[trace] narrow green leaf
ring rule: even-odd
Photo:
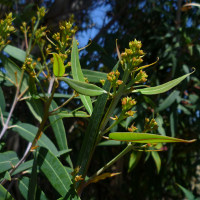
[[[160,111],[165,110],[165,109],[170,107],[174,102],[176,100],[180,93],[180,91],[176,90],[174,90],[161,104],[157,107],[156,111]]]
[[[182,191],[187,199],[190,200],[195,200],[195,197],[192,192],[188,190],[182,186],[178,184],[176,184]]]
[[[148,95],[153,95],[163,93],[171,89],[177,85],[186,78],[193,73],[194,73],[194,71],[190,73],[182,76],[178,78],[163,84],[155,87],[151,87],[142,89],[137,89],[132,92],[136,93],[134,92],[140,92],[141,94]]]
[[[26,57],[26,52],[24,51],[23,50],[11,45],[7,45],[3,50],[5,52],[17,60],[18,60],[23,63],[25,61]]]
[[[157,171],[158,175],[159,174],[161,166],[161,160],[158,152],[155,151],[151,151],[151,154],[153,158],[156,165]]]
[[[89,117],[91,116],[86,113],[87,112],[82,111],[70,112],[64,111],[62,111],[58,113],[58,117],[59,116],[62,118],[77,117]]]
[[[25,51],[21,49],[11,45],[7,45],[3,50],[5,52],[10,56],[23,63],[24,63],[24,62],[26,58],[26,53]],[[41,69],[41,64],[35,60],[32,60],[37,63],[36,67],[37,69]],[[30,57],[32,57],[31,54]]]
[[[59,148],[59,150],[67,150],[68,148],[68,146],[67,141],[65,128],[62,120],[59,115],[53,115],[49,117],[49,119],[51,124],[52,130],[53,128],[54,135],[56,139],[57,144]],[[55,101],[52,101],[52,102],[50,106],[50,111],[51,111],[58,107]],[[71,167],[72,167],[72,163],[69,155],[68,154],[66,158]]]
[[[12,175],[15,175],[22,172],[27,171],[25,172],[30,173],[32,169],[33,164],[33,160],[29,160],[29,161],[23,163],[16,169]]]
[[[21,76],[21,69],[13,62],[8,58],[5,56],[1,55],[0,58],[6,71],[6,75],[15,83],[16,83],[16,78],[17,76],[17,82],[19,83]],[[28,87],[28,83],[27,78],[25,73],[23,79],[21,89],[21,91],[23,91]],[[16,76],[15,75],[16,73]]]
[[[53,55],[54,60],[53,67],[53,72],[55,76],[63,76],[65,72],[65,68],[62,58],[56,53],[52,53]]]
[[[85,82],[82,70],[81,71],[81,66],[79,60],[79,56],[78,51],[77,42],[75,38],[74,36],[72,46],[71,61],[71,65],[72,75],[74,80],[79,81],[84,83]],[[86,109],[91,116],[93,109],[93,108],[91,100],[89,96],[91,95],[84,94],[82,95],[80,95],[81,100]],[[70,84],[69,85],[74,89]],[[80,94],[82,94],[81,91]],[[78,90],[77,92],[79,93]]]
[[[190,143],[196,141],[195,139],[193,140],[185,140],[171,137],[159,135],[147,133],[142,133],[124,132],[114,132],[109,134],[109,139],[111,139],[119,141],[125,141],[137,143],[170,143],[177,142]]]
[[[49,181],[54,188],[59,194],[63,196],[67,194],[70,190],[72,183],[69,175],[62,164],[57,157],[52,154],[51,152],[44,148],[40,148],[38,158],[38,164],[40,168],[40,169]]]
[[[40,122],[42,121],[43,113],[44,112],[43,105],[40,99],[36,99],[32,98],[28,100],[26,100],[26,104],[27,104],[29,109],[35,118]]]
[[[24,199],[28,199],[29,183],[29,178],[27,177],[23,177],[23,178],[19,180],[19,189],[21,193],[24,198]],[[41,190],[38,186],[37,188],[36,195],[35,199],[38,200],[46,200],[48,199],[45,195],[43,191],[41,191]]]
[[[60,77],[59,80],[61,80],[65,82],[78,93],[89,96],[97,96],[107,92],[101,88],[95,85],[84,82],[82,82],[71,79],[64,77]]]
[[[24,123],[19,123],[13,127],[13,130],[19,133],[19,135],[28,141],[31,142],[33,141],[38,130],[38,128],[30,124]],[[39,139],[37,144],[40,146],[42,146],[50,150],[53,154],[57,155],[58,153],[58,152],[55,146],[51,140],[43,133],[40,139]]]
[[[107,78],[107,73],[95,71],[83,69],[82,70],[84,77],[85,77],[87,78],[89,82],[98,83],[101,81],[99,80],[106,80]]]
[[[110,140],[108,140],[106,141],[101,142],[97,145],[100,146],[116,146],[121,145],[124,143],[120,141]]]
[[[4,96],[2,88],[0,86],[0,113],[5,111],[6,105]]]
[[[11,177],[9,172],[7,170],[4,176],[4,180],[5,179],[9,181],[11,181]]]
[[[14,200],[14,199],[6,189],[0,184],[0,200]]]
[[[0,153],[0,173],[4,172],[12,168],[13,165],[16,165],[19,160],[17,156],[16,152],[12,151],[6,151],[8,152]]]
[[[138,163],[141,157],[142,153],[143,152],[139,152],[133,151],[130,155],[129,164],[128,169],[128,173],[130,173],[135,167]]]
[[[104,94],[98,97],[96,102],[95,103],[94,111],[93,112],[88,125],[81,148],[78,158],[77,165],[75,166],[80,166],[80,169],[79,174],[80,174],[84,177],[85,177],[91,158],[91,156],[94,150],[96,141],[98,137],[99,133],[99,128],[104,112],[105,107],[107,102],[108,94],[109,93],[105,94]],[[107,91],[109,92],[110,88],[110,83],[107,79],[106,81],[103,88]],[[113,70],[115,71],[119,65],[119,61],[115,66]]]
[[[36,199],[37,185],[37,162],[38,154],[36,149],[36,152],[34,154],[34,158],[32,170],[29,183],[28,195],[28,199],[31,200],[38,200]]]

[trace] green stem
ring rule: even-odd
[[[99,175],[103,172],[108,168],[111,166],[126,154],[131,150],[133,149],[133,147],[131,143],[129,143],[127,147],[115,157],[100,169],[92,176],[89,180]]]
[[[113,98],[113,99],[103,119],[100,126],[100,132],[103,132],[109,120],[109,119],[117,105],[120,99],[123,94],[124,89],[126,85],[125,85],[128,79],[130,73],[127,68],[124,73],[123,80],[122,78],[123,83],[119,88],[119,89],[116,94]]]

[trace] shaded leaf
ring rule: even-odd
[[[180,93],[180,91],[174,90],[162,103],[158,106],[156,110],[159,111],[165,110],[166,108],[170,107],[170,105],[174,103],[175,99],[176,100]]]
[[[17,60],[21,61],[23,63],[25,61],[26,57],[26,52],[24,51],[23,50],[11,45],[7,45],[4,49],[3,51],[5,52]]]
[[[37,185],[37,162],[38,154],[36,149],[36,152],[34,154],[34,158],[32,170],[29,183],[28,188],[28,199],[31,200],[38,200],[36,199]]]
[[[195,197],[192,192],[188,190],[182,186],[178,184],[176,184],[182,191],[187,199],[190,200],[195,200]]]
[[[17,76],[17,82],[19,83],[21,76],[21,69],[13,62],[8,58],[5,56],[1,55],[0,57],[2,61],[4,67],[6,71],[6,75],[12,80],[12,82],[16,83],[16,78]],[[21,89],[20,91],[24,91],[28,86],[28,82],[25,73],[23,79]],[[15,75],[16,73],[16,76]]]
[[[38,130],[38,128],[30,124],[24,123],[20,123],[16,125],[15,125],[13,129],[15,131],[19,133],[19,135],[28,141],[31,142],[33,141]],[[48,149],[57,156],[58,152],[55,146],[51,140],[43,133],[40,139],[39,139],[37,144],[40,146],[42,146]]]
[[[67,150],[68,148],[68,146],[67,141],[65,128],[62,120],[60,117],[61,116],[55,115],[51,115],[53,116],[49,116],[49,119],[51,124],[52,130],[53,128],[54,135],[56,139],[57,144],[59,148],[59,150]],[[52,102],[50,106],[50,111],[51,111],[58,107],[55,101],[52,101]],[[68,154],[67,158],[66,158],[71,167],[72,167],[72,163],[70,158]]]
[[[4,96],[2,88],[0,86],[0,110],[1,108],[0,113],[5,111],[6,105]]]
[[[177,142],[190,143],[196,141],[195,139],[193,140],[185,140],[171,137],[159,135],[146,133],[142,133],[124,132],[114,132],[109,134],[109,139],[111,139],[119,141],[127,141],[137,143],[168,143]]]
[[[0,153],[0,173],[4,172],[12,168],[12,166],[16,165],[17,164],[19,160],[16,153],[13,151],[6,151],[8,152]]]
[[[158,152],[154,151],[151,151],[151,154],[155,162],[157,170],[157,174],[158,173],[160,172],[161,164],[161,160]]]
[[[31,99],[26,101],[27,105],[28,105],[29,109],[35,118],[36,118],[40,123],[42,120],[44,109],[43,105],[40,99],[36,99],[32,98]]]
[[[14,198],[12,198],[12,197],[8,191],[0,184],[0,200],[14,200]]]
[[[113,177],[122,173],[104,173],[100,175],[95,177],[88,181],[87,185],[91,183],[95,183],[101,181],[99,180],[104,180],[104,179]]]
[[[24,199],[28,199],[29,182],[29,178],[27,177],[23,177],[23,178],[19,180],[19,188],[20,192],[24,198]],[[37,187],[36,196],[36,200],[46,200],[48,199],[45,195],[43,191],[41,191],[41,189]]]
[[[83,177],[85,177],[88,166],[91,159],[91,155],[94,150],[94,148],[97,138],[99,134],[99,128],[104,112],[105,107],[107,102],[108,94],[109,93],[105,94],[104,94],[98,97],[97,101],[95,103],[94,112],[93,112],[87,128],[81,148],[78,158],[77,165],[75,166],[79,166],[81,167],[79,173],[82,174]],[[105,90],[109,92],[110,88],[110,83],[107,79],[103,87]],[[118,67],[119,66],[119,62],[118,61],[113,70],[115,71]]]
[[[57,157],[52,154],[51,152],[44,148],[40,148],[38,158],[38,164],[40,168],[40,169],[49,181],[54,188],[59,194],[63,196],[67,194],[69,191],[71,187],[72,183],[69,175],[62,164]]]

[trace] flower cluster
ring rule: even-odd
[[[9,13],[4,20],[2,18],[0,21],[0,50],[2,50],[9,42],[10,44],[10,40],[8,40],[10,36],[11,33],[15,31],[15,29],[13,25],[12,24],[12,23],[14,19],[12,16],[12,13]]]
[[[125,49],[125,52],[121,53],[121,63],[124,70],[126,67],[126,63],[129,70],[130,71],[131,71],[137,68],[137,66],[143,62],[142,56],[143,58],[144,54],[143,50],[141,50],[142,45],[141,41],[137,41],[136,39],[133,41],[129,42],[129,49]]]
[[[26,70],[29,74],[30,76],[34,78],[35,76],[36,78],[36,75],[35,70],[34,70],[37,63],[32,61],[34,60],[33,59],[29,57],[27,58],[26,59],[22,67],[22,69]]]
[[[126,117],[133,116],[136,111],[131,110],[133,107],[134,105],[135,107],[136,103],[135,99],[133,99],[130,97],[125,97],[121,100],[122,106],[122,111],[125,115]]]
[[[148,75],[145,73],[147,72],[145,72],[141,70],[140,70],[138,74],[136,75],[135,79],[134,79],[136,84],[139,83],[143,83],[147,81],[147,79]]]
[[[67,59],[68,55],[71,53],[69,47],[70,47],[72,38],[77,30],[77,28],[72,25],[74,24],[70,21],[64,21],[59,24],[59,26],[60,32],[55,33],[52,37],[56,42],[56,50],[59,52],[63,53],[64,57],[63,60]]]
[[[122,80],[118,80],[119,78],[120,73],[117,69],[116,72],[112,71],[113,72],[108,73],[107,78],[110,82],[112,87],[116,87],[115,88],[122,84],[124,82]]]
[[[135,127],[133,123],[131,126],[131,127],[128,128],[128,131],[131,132],[135,132],[138,128]]]
[[[153,130],[157,130],[158,126],[157,121],[156,123],[155,119],[151,119],[151,121],[149,118],[145,118],[145,121],[144,132],[148,132]]]

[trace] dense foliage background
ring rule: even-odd
[[[0,18],[4,17],[6,13],[13,11],[15,18],[14,24],[17,28],[24,21],[28,22],[35,13],[37,6],[46,6],[48,12],[42,24],[48,26],[52,34],[57,31],[59,20],[68,19],[73,13],[75,22],[79,29],[77,33],[80,44],[87,44],[89,37],[92,37],[92,43],[82,51],[81,64],[83,68],[98,70],[109,72],[116,62],[117,56],[115,44],[117,38],[120,52],[127,46],[129,41],[135,38],[142,41],[146,55],[144,60],[146,64],[154,62],[159,56],[159,62],[147,70],[152,85],[157,85],[171,80],[189,72],[195,67],[196,71],[192,76],[179,85],[172,91],[151,97],[139,96],[137,100],[143,104],[137,104],[137,114],[136,123],[139,129],[144,123],[144,118],[154,115],[159,125],[158,133],[181,138],[199,138],[200,124],[200,72],[199,68],[200,58],[200,7],[182,7],[188,1],[178,0],[159,1],[153,0],[125,0],[117,1],[113,0],[101,1],[70,1],[66,0],[44,1],[6,1],[0,0]],[[184,195],[175,183],[177,183],[192,191],[195,196],[200,196],[200,177],[199,168],[200,156],[199,140],[195,143],[189,144],[177,144],[167,145],[167,151],[159,153],[162,159],[162,166],[158,175],[152,158],[148,158],[148,153],[138,153],[138,159],[135,163],[131,158],[132,154],[119,161],[111,169],[116,172],[122,171],[121,175],[90,185],[81,198],[86,199],[182,199]],[[73,149],[72,159],[76,161],[76,151],[80,150],[81,140],[88,123],[87,119],[71,119],[64,122],[68,133],[69,147]],[[120,151],[121,147],[113,146],[97,147],[89,173],[93,173]],[[16,109],[14,120],[18,120],[35,123],[33,118],[26,113],[27,108],[21,102]],[[8,139],[6,148],[16,150],[20,156],[23,152],[25,147],[17,134],[15,139]],[[24,49],[25,45],[21,33],[17,31],[11,38],[12,44]],[[6,91],[7,108],[12,102],[12,88],[4,86],[2,90]],[[105,10],[101,17],[102,23],[97,26],[98,9]],[[18,192],[13,185],[12,193],[19,197]],[[118,125],[118,130],[124,130],[125,124]],[[74,108],[81,102],[77,101],[70,106]],[[68,89],[61,87],[60,91],[66,93]],[[36,48],[33,53],[37,55],[40,51]],[[51,129],[47,135],[51,136]]]

